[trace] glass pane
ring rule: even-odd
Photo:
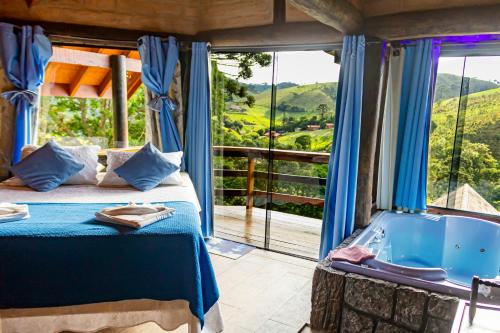
[[[499,215],[500,207],[500,76],[500,56],[498,57],[467,57],[465,64],[463,90],[467,93],[462,95],[461,105],[458,118],[463,117],[463,137],[460,148],[455,142],[455,153],[460,149],[459,160],[456,164],[457,174],[457,183],[450,182],[450,191],[448,203],[448,207],[458,209],[483,213]],[[457,125],[457,137],[462,129]]]
[[[427,200],[429,205],[443,207],[447,207],[448,192],[448,188],[450,176],[452,155],[455,135],[457,115],[459,104],[464,63],[464,57],[441,57],[439,61],[431,123],[429,149],[428,172],[427,184],[428,188]]]
[[[332,144],[335,103],[340,65],[334,63],[334,56],[322,51],[276,52],[276,100],[274,128],[269,134],[272,141],[273,155],[272,168],[272,200],[270,216],[270,248],[281,251],[313,258],[317,257],[319,250],[324,195],[328,165],[328,159]]]
[[[440,58],[435,100],[432,118],[430,145],[428,187],[428,201],[430,205],[498,215],[500,206],[500,57],[492,57]]]
[[[214,151],[213,163],[215,172],[215,236],[222,238],[264,247],[266,216],[266,201],[269,137],[265,134],[269,131],[271,111],[272,53],[213,53],[212,58],[212,124]]]

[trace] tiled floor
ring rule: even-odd
[[[283,333],[291,332],[297,333],[304,323],[309,321],[312,278],[315,262],[309,261],[275,253],[256,249],[237,260],[230,259],[216,255],[211,255],[221,295],[220,302],[225,328],[224,333],[242,333],[253,332],[272,333],[276,332]],[[150,323],[127,329],[101,331],[100,333],[164,333],[156,324]],[[187,332],[187,328],[182,327],[174,332]]]

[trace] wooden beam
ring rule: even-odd
[[[113,127],[114,147],[121,148],[128,147],[128,124],[127,91],[126,56],[121,55],[111,55],[110,57],[112,69],[112,85],[113,107]]]
[[[39,1],[37,0],[26,0],[26,5],[27,3],[28,8],[30,8],[37,2]]]
[[[80,87],[83,82],[84,75],[89,71],[89,67],[83,66],[85,67],[80,68],[77,73],[74,79],[73,80],[69,85],[68,95],[72,97],[74,97],[76,93]]]
[[[101,82],[98,88],[97,89],[97,93],[99,97],[100,97],[104,96],[107,91],[111,86],[112,79],[112,75],[111,71],[109,72],[108,72],[104,79]]]
[[[50,62],[66,64],[79,65],[91,67],[111,68],[110,59],[110,55],[102,54],[98,53],[58,47],[53,47],[53,54],[50,60]],[[126,58],[125,61],[127,71],[132,72],[141,72],[141,64],[140,60],[128,58]]]
[[[49,37],[53,43],[61,43],[82,46],[86,45],[95,46],[137,49],[137,39],[142,36],[147,35],[153,35],[162,37],[175,36],[178,40],[187,41],[196,41],[193,35],[164,31],[141,30],[131,29],[124,29],[94,26],[81,24],[71,24],[30,19],[18,19],[4,17],[1,21],[17,25],[39,25],[43,27],[45,32]]]
[[[373,43],[366,44],[365,53],[362,107],[361,126],[360,141],[359,160],[357,180],[355,222],[357,228],[368,226],[371,218],[373,185],[375,165],[375,155],[377,139],[379,117],[381,108],[382,92],[384,69],[385,64],[384,59],[385,42]]]
[[[274,0],[273,7],[273,24],[284,24],[286,21],[286,0]]]
[[[360,0],[364,2],[361,9],[365,18],[379,16],[420,11],[441,10],[439,9],[479,6],[494,5],[500,2],[497,0],[435,0],[431,1],[421,0],[380,0],[372,1]]]
[[[343,33],[359,33],[362,29],[363,23],[363,19],[362,15],[350,1],[346,0],[288,0],[291,4],[305,13],[319,21],[334,28]]]
[[[141,75],[140,73],[131,73],[131,77],[129,80],[129,82],[127,92],[128,99],[130,99],[141,85],[142,84]]]
[[[269,25],[246,28],[239,28],[220,30],[214,30],[201,32],[196,36],[200,40],[210,41],[214,49],[235,48],[247,48],[284,47],[298,45],[333,44],[342,42],[343,34],[328,26],[318,22],[300,22],[298,23],[289,23],[277,25]]]
[[[250,157],[248,158],[247,175],[246,196],[246,209],[247,213],[251,212],[254,202],[254,192],[255,174],[255,170],[256,158]]]
[[[374,17],[365,19],[364,32],[368,35],[388,40],[394,40],[440,36],[484,34],[495,34],[500,33],[500,5],[490,5],[488,6],[481,6],[454,8],[428,11],[423,11],[389,15]]]
[[[74,97],[83,82],[83,80],[85,76],[89,71],[89,67],[85,66],[81,68],[80,68],[72,82],[70,83],[69,88],[68,95],[72,97]],[[102,49],[98,49],[96,53],[100,53]]]
[[[69,97],[69,89],[68,84],[60,83],[44,83],[41,88],[41,92],[42,96],[54,96]],[[101,96],[98,95],[97,90],[98,87],[86,84],[82,84],[74,95],[73,97],[80,98],[100,98],[111,99],[112,95],[109,90]]]

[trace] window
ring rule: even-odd
[[[333,54],[323,51],[285,51],[270,53],[214,53],[212,60],[212,98],[214,153],[214,166],[216,179],[215,235],[221,237],[280,251],[313,258],[317,257],[319,249],[324,196],[329,154],[332,146],[335,103],[340,65],[336,64]]]
[[[500,56],[472,56],[468,57],[440,57],[431,125],[428,184],[428,201],[429,205],[496,215],[500,213]]]
[[[113,147],[113,111],[111,69],[102,67],[84,65],[88,59],[101,59],[103,55],[120,54],[125,55],[133,61],[139,61],[138,51],[68,47],[56,47],[67,52],[74,51],[72,63],[54,62],[49,63],[45,72],[44,83],[41,89],[41,95],[37,123],[37,144],[43,144],[52,138],[64,145],[96,144],[103,148]],[[129,130],[129,146],[136,146],[143,145],[145,140],[144,87],[141,82],[141,73],[136,71],[128,71],[127,76],[128,112]],[[74,64],[74,59],[81,59],[82,65]]]

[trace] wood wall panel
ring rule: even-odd
[[[315,19],[298,9],[289,3],[289,1],[287,0],[286,11],[286,21],[289,22],[308,22],[315,21]]]
[[[167,32],[183,34],[195,34],[197,30],[199,8],[197,0],[185,0],[181,1],[169,0],[117,0],[113,1],[83,0],[63,0],[59,1],[53,0],[45,0],[37,2],[28,10],[25,0],[0,0],[0,17],[24,20],[54,22],[135,30],[141,30],[159,32]]]
[[[34,2],[31,8],[27,7],[25,0],[0,0],[0,19],[17,23],[34,22],[44,25],[56,41],[65,40],[64,34],[83,38],[82,44],[109,46],[106,42],[116,47],[125,47],[122,41],[126,41],[127,48],[134,49],[136,38],[147,33],[164,35],[175,34],[183,41],[200,40],[208,40],[213,42],[215,47],[219,41],[221,46],[268,45],[323,43],[328,40],[337,39],[336,30],[320,27],[318,36],[318,21],[287,3],[286,17],[287,27],[272,26],[274,0],[67,0],[41,0]],[[354,7],[365,14],[364,32],[370,36],[392,39],[408,38],[424,36],[457,34],[498,33],[498,13],[488,12],[492,4],[500,4],[500,0],[349,0]],[[86,41],[85,38],[95,39],[96,44]],[[480,14],[470,15],[469,11]],[[310,24],[303,27],[299,24]],[[464,11],[457,13],[456,9]],[[452,17],[448,15],[450,9]],[[292,30],[298,28],[304,30]]]
[[[259,26],[273,23],[273,0],[201,0],[199,31],[214,30],[230,28],[235,28],[253,26]]]
[[[450,8],[460,7],[475,6],[499,4],[500,0],[363,0],[362,10],[365,17],[369,17],[408,12],[430,10]]]

